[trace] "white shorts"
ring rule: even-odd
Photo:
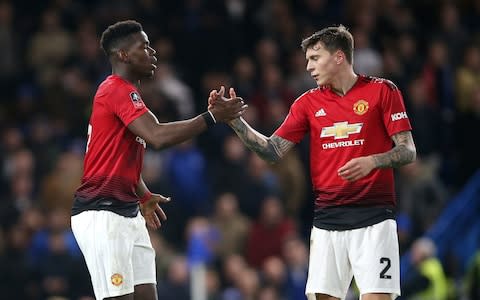
[[[353,276],[358,287],[361,295],[371,293],[391,293],[391,300],[400,295],[400,281],[399,252],[396,221],[389,219],[374,225],[357,229],[342,231],[323,230],[313,227],[311,233],[310,256],[308,277],[305,292],[309,300],[315,300],[315,293],[325,294],[342,299],[345,298]]]
[[[155,257],[155,252],[151,244],[144,218],[140,212],[134,219],[121,216],[112,212],[103,210],[97,211],[83,211],[71,218],[71,227],[77,242],[84,256],[90,274],[95,295],[97,299],[120,296],[133,293],[135,285],[151,283],[156,284]]]

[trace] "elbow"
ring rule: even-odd
[[[279,160],[280,162],[280,157],[276,156],[272,157],[268,157],[270,158],[266,159],[267,163],[269,163],[269,165],[275,165]]]
[[[410,161],[407,163],[411,163],[415,161],[416,161],[417,157],[417,153],[416,148],[413,144],[409,149],[410,153]]]
[[[257,153],[262,160],[266,161],[269,165],[273,165],[280,161],[281,157],[276,154],[275,152],[263,153],[258,153],[257,151]]]
[[[151,143],[150,144],[152,148],[158,151],[158,150],[162,150],[167,148],[171,146],[171,144],[170,144],[165,141],[161,140],[158,140]]]
[[[167,141],[164,139],[160,137],[150,137],[148,140],[148,145],[154,149],[157,150],[161,150],[166,148],[169,146]]]

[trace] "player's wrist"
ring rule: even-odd
[[[207,128],[210,128],[214,126],[217,122],[213,114],[210,110],[207,110],[207,111],[201,114],[207,126]]]
[[[147,190],[144,194],[139,200],[140,204],[144,204],[146,202],[151,198],[152,194],[151,192]]]

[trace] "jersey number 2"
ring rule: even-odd
[[[391,261],[390,259],[386,257],[382,257],[381,259],[380,257],[380,263],[382,264],[386,263],[386,265],[380,273],[380,278],[385,279],[391,279],[391,275],[388,275],[386,274],[389,269],[390,269],[391,265]]]

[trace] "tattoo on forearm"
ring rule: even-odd
[[[268,138],[263,135],[252,128],[246,123],[240,119],[236,119],[232,121],[231,120],[230,125],[244,143],[248,148],[256,153],[263,159],[270,162],[274,162],[280,159],[294,144],[282,138],[276,136],[272,136],[272,138]]]
[[[396,146],[388,152],[373,155],[375,162],[377,168],[396,168],[405,165],[414,161],[416,156],[416,152],[411,133],[412,132],[406,131],[397,134],[392,137],[394,141]]]

